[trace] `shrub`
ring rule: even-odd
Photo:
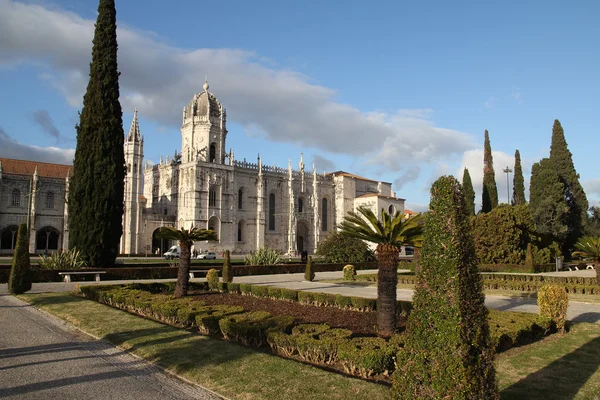
[[[297,290],[282,288],[281,291],[281,298],[287,300],[294,301],[298,301],[298,297],[299,293]]]
[[[8,285],[9,292],[12,294],[21,294],[32,289],[32,280],[30,268],[29,243],[29,238],[27,225],[23,223],[19,227],[17,235],[17,240],[10,273]]]
[[[352,300],[350,297],[339,294],[338,293],[335,297],[335,303],[338,307],[343,308],[351,307],[352,305]]]
[[[241,293],[240,284],[236,283],[228,283],[227,288],[228,286],[228,290],[230,293],[234,293],[238,294]]]
[[[319,243],[316,254],[320,257],[327,263],[335,263],[339,264],[348,263],[355,263],[372,262],[376,261],[374,253],[365,242],[359,239],[351,238],[337,233],[333,233]]]
[[[47,256],[40,256],[40,267],[44,269],[59,270],[75,270],[87,267],[86,262],[81,258],[80,251],[72,249],[66,252],[60,251],[51,254]]]
[[[247,254],[245,260],[246,265],[275,265],[280,263],[280,254],[277,250],[266,247],[261,247],[258,251],[251,253]]]
[[[545,285],[538,290],[538,303],[540,315],[551,318],[555,323],[558,330],[563,334],[565,330],[565,324],[568,305],[568,295],[565,287],[554,285]]]
[[[356,275],[356,271],[354,266],[352,265],[347,265],[343,267],[343,279],[346,280],[355,280]]]
[[[313,304],[315,301],[315,296],[314,298],[315,293],[311,292],[298,291],[298,300],[300,303],[309,304]]]
[[[245,295],[249,295],[251,294],[252,286],[251,284],[240,284],[240,293]]]
[[[312,257],[313,256],[308,256],[308,259],[306,264],[305,269],[304,279],[307,281],[313,281],[315,277],[315,273],[313,268]]]
[[[229,284],[226,282],[218,282],[217,285],[218,291],[222,293],[227,293],[229,290]]]
[[[219,320],[219,326],[223,335],[227,339],[237,341],[245,345],[261,346],[267,343],[267,332],[271,330],[286,330],[293,322],[293,317],[287,316],[274,317],[269,313],[265,311],[255,311],[226,317]]]
[[[244,308],[240,306],[220,305],[201,307],[195,314],[195,322],[198,327],[199,333],[207,335],[220,335],[221,331],[219,325],[219,321],[223,318],[233,315],[239,314],[244,312]]]
[[[397,399],[434,398],[479,399],[499,399],[498,391],[495,380],[493,343],[490,338],[488,322],[488,312],[485,308],[481,277],[478,272],[475,246],[460,184],[454,177],[441,177],[432,185],[430,208],[431,212],[427,214],[421,258],[421,269],[413,298],[414,305],[407,324],[405,349],[398,354],[398,368],[393,377],[393,397]]]
[[[350,297],[352,307],[360,311],[372,311],[376,309],[376,299],[372,299],[359,297]]]
[[[533,271],[534,265],[532,244],[528,242],[527,247],[525,261],[525,267],[530,270]]]
[[[281,297],[281,288],[275,287],[267,287],[268,298],[269,297],[275,299],[280,299]]]
[[[268,295],[268,291],[269,287],[267,286],[253,285],[252,284],[250,292],[253,296],[260,297],[267,297]]]
[[[226,249],[225,253],[223,266],[222,273],[222,278],[223,282],[225,282],[229,283],[233,281],[233,275],[231,270],[230,251]]]
[[[372,337],[360,337],[341,342],[337,350],[338,359],[346,372],[352,375],[357,375],[364,378],[368,378],[376,374],[388,374],[394,370],[395,354],[398,352],[399,348],[388,343],[385,339]]]
[[[207,272],[206,278],[208,283],[209,289],[209,290],[214,291],[218,290],[219,277],[218,272],[216,269],[212,268]]]

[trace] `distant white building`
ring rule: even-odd
[[[334,231],[347,212],[364,204],[379,213],[382,207],[391,213],[404,212],[404,200],[395,196],[390,183],[372,180],[341,171],[324,174],[306,170],[301,153],[297,170],[293,169],[290,161],[287,168],[264,165],[260,156],[253,162],[235,159],[233,150],[226,152],[226,111],[205,83],[202,92],[195,95],[183,110],[181,131],[182,137],[181,152],[176,159],[163,158],[155,165],[144,165],[143,142],[136,110],[125,144],[126,161],[124,231],[121,241],[121,254],[164,253],[170,244],[156,238],[156,233],[161,226],[192,227],[215,230],[219,242],[198,242],[195,249],[220,252],[228,249],[236,253],[245,253],[267,246],[288,254],[302,251],[315,252],[318,242]],[[26,221],[29,210],[32,235],[30,251],[40,252],[68,248],[68,218],[65,200],[68,190],[69,166],[14,160],[0,159],[0,252],[12,252],[17,224]],[[32,191],[33,199],[29,208],[28,195]],[[37,167],[37,175],[31,170]]]

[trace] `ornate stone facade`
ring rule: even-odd
[[[315,169],[307,170],[301,153],[297,170],[293,168],[290,160],[287,168],[264,165],[259,154],[255,162],[235,159],[233,150],[226,152],[226,111],[205,83],[202,92],[195,95],[183,110],[181,131],[182,137],[181,151],[173,160],[161,157],[158,164],[144,166],[142,138],[136,110],[125,144],[125,157],[126,161],[124,231],[121,241],[121,253],[126,254],[164,253],[170,244],[155,238],[160,226],[195,227],[215,230],[219,238],[219,242],[198,242],[194,249],[221,252],[227,249],[235,253],[246,253],[267,246],[290,255],[305,250],[312,254],[320,241],[334,231],[347,212],[365,204],[379,213],[381,209],[404,212],[404,200],[396,197],[389,183],[371,180],[341,171],[324,174],[317,173]],[[68,245],[68,228],[64,197],[68,190],[68,181],[66,172],[63,178],[55,181],[48,180],[38,192],[32,209],[35,228],[48,224],[59,231],[59,249]],[[27,207],[9,207],[10,199],[9,192],[17,186],[27,194],[27,183],[35,177],[11,177],[0,181],[0,232],[8,231],[27,216]],[[52,183],[56,201],[55,214],[61,206],[61,212],[53,223],[42,219],[38,205]],[[9,251],[7,234],[0,251]]]

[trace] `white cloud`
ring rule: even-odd
[[[600,197],[600,178],[595,178],[597,179],[593,179],[582,181],[582,185],[584,188],[584,190],[588,196],[592,195],[595,197]]]
[[[408,168],[403,172],[402,172],[400,176],[394,180],[393,184],[396,191],[399,191],[404,185],[408,183],[413,182],[419,177],[421,171],[420,167],[415,165]]]
[[[335,163],[330,160],[329,159],[324,157],[317,154],[313,156],[313,163],[317,171],[324,171],[333,172],[336,170]],[[312,170],[312,164],[309,169]]]
[[[496,105],[497,99],[496,97],[492,96],[493,97],[489,97],[483,104],[486,109],[490,109],[494,107]]]
[[[17,142],[7,135],[7,133],[0,127],[0,157],[27,160],[35,160],[41,162],[45,162],[72,165],[75,151],[74,149],[65,149],[54,147],[41,147],[22,144]]]
[[[293,71],[277,69],[253,52],[236,49],[184,49],[161,43],[153,33],[140,32],[120,24],[118,29],[121,102],[125,111],[138,107],[140,118],[153,120],[164,126],[179,127],[183,107],[202,86],[204,74],[208,74],[211,88],[227,108],[229,119],[242,125],[245,129],[273,141],[286,142],[331,153],[364,157],[388,170],[410,174],[418,163],[439,161],[476,147],[470,136],[454,130],[438,127],[430,120],[431,110],[398,110],[390,113],[362,111],[353,106],[336,102],[334,90],[311,83],[309,77]],[[84,19],[74,14],[33,4],[16,3],[10,0],[0,0],[0,65],[15,65],[21,63],[32,63],[43,66],[43,77],[58,89],[72,106],[80,108],[88,77],[94,21]]]

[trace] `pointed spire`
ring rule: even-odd
[[[209,87],[209,85],[207,79],[207,74],[205,74],[205,81],[203,85],[203,87],[204,91],[208,91]]]
[[[259,153],[258,155],[258,160],[257,158],[258,167],[258,171],[259,175],[262,175],[262,161]]]
[[[33,175],[34,179],[37,179],[39,175],[38,172],[38,168],[36,164],[35,170]]]
[[[304,171],[305,165],[303,159],[303,154],[301,151],[300,155],[299,168],[303,173]]]
[[[127,141],[132,142],[138,142],[141,140],[141,136],[139,128],[138,117],[137,112],[137,108],[135,108],[133,112],[133,118],[132,122],[128,136]]]

